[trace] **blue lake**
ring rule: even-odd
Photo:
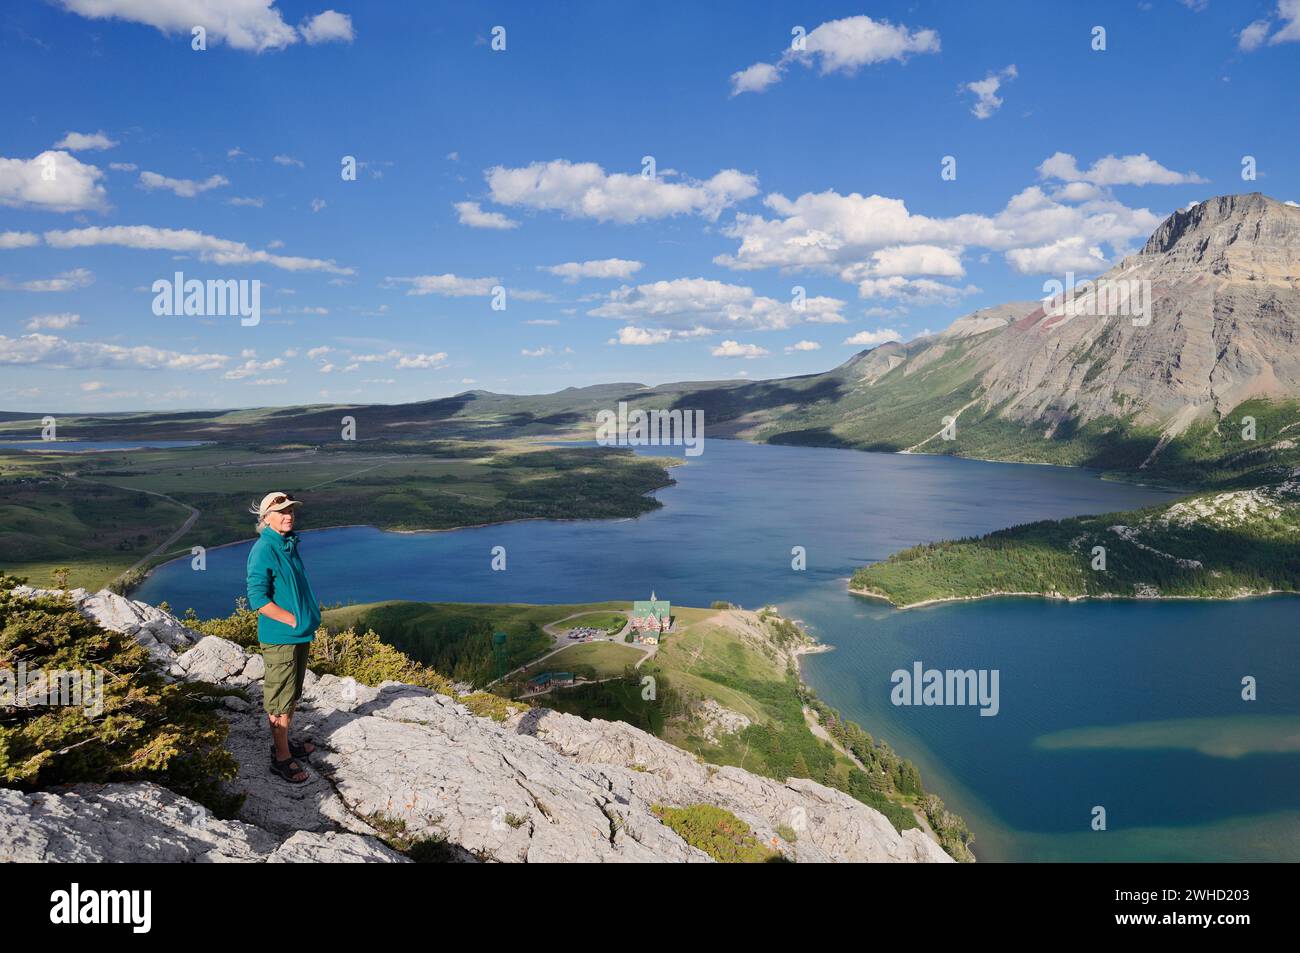
[[[1036,519],[1136,508],[1171,498],[1161,490],[1101,480],[1086,471],[929,457],[767,446],[713,439],[703,454],[672,470],[678,484],[657,494],[665,507],[635,520],[516,523],[441,533],[398,534],[361,526],[304,533],[302,551],[317,593],[326,603],[396,599],[496,602],[558,602],[643,598],[651,589],[679,604],[703,606],[722,598],[751,608],[774,602],[836,649],[804,660],[805,677],[823,698],[918,764],[928,785],[972,825],[979,859],[1300,859],[1300,660],[1294,652],[1300,600],[1273,598],[1226,603],[1105,601],[1069,604],[1033,599],[999,599],[899,611],[846,593],[846,578],[854,568],[919,542],[972,535]],[[191,571],[188,558],[159,567],[135,596],[213,615],[228,613],[242,590],[248,543],[209,551],[206,572]],[[916,661],[933,668],[999,669],[1001,710],[996,717],[980,717],[975,707],[894,707],[889,674]],[[1259,678],[1259,701],[1240,701],[1240,681],[1246,674]],[[491,571],[492,548],[506,547],[507,570]],[[1089,829],[1096,805],[1106,809],[1107,831]],[[794,546],[807,550],[807,571],[790,568]],[[302,525],[310,527],[310,494],[306,495]],[[1081,736],[1061,732],[1107,728]]]

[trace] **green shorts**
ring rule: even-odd
[[[293,644],[277,644],[259,643],[265,664],[265,672],[263,689],[265,710],[271,716],[290,712],[301,696],[310,650],[310,641]]]

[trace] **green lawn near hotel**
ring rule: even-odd
[[[612,642],[593,642],[570,645],[527,668],[520,676],[522,682],[545,672],[570,672],[585,678],[606,678],[621,675],[628,665],[634,665],[645,655],[642,651],[623,644]]]

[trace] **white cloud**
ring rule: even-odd
[[[815,351],[821,349],[821,344],[817,342],[809,340],[800,340],[794,344],[786,346],[784,349],[787,353],[792,352],[800,352]]]
[[[140,171],[139,184],[147,190],[165,189],[171,191],[179,197],[192,198],[206,191],[229,185],[229,181],[223,176],[214,174],[202,182],[196,180],[171,178],[151,171]]]
[[[188,39],[195,24],[206,29],[208,45],[223,41],[235,49],[259,52],[284,48],[298,41],[297,31],[284,21],[272,0],[106,0],[56,0],[66,10],[91,19],[119,19],[151,26],[168,35],[181,34]]]
[[[109,164],[109,170],[121,172],[133,172],[137,170],[138,166],[134,163],[113,162]]]
[[[494,277],[476,278],[467,278],[449,274],[402,277],[385,277],[386,286],[405,284],[411,285],[406,295],[423,296],[433,294],[450,297],[489,296],[494,286],[500,285],[500,280]]]
[[[433,354],[420,353],[408,355],[403,355],[397,360],[397,369],[437,369],[444,366],[448,356],[444,351]]]
[[[532,350],[526,349],[521,349],[520,354],[524,357],[532,358],[546,356],[553,353],[552,348],[548,346],[544,346]]]
[[[67,152],[48,150],[29,160],[0,158],[0,205],[61,212],[104,209],[106,205],[106,191],[98,181],[104,177],[102,171],[95,166],[82,163]]]
[[[734,340],[725,340],[719,345],[711,348],[710,353],[716,357],[752,359],[767,356],[770,352],[759,346],[751,344],[743,344]]]
[[[277,369],[284,366],[285,362],[282,358],[275,358],[268,361],[260,361],[253,359],[247,360],[242,364],[224,373],[223,378],[229,380],[242,380],[264,372]]]
[[[1104,271],[1108,263],[1100,248],[1094,245],[1090,247],[1084,238],[1076,236],[1062,239],[1050,244],[1034,248],[1011,249],[1006,254],[1007,261],[1015,270],[1023,274],[1058,273],[1066,271],[1099,272]]]
[[[0,289],[36,292],[62,292],[89,286],[94,280],[93,273],[84,268],[77,268],[59,274],[52,278],[31,280],[15,284],[4,278],[0,278]]]
[[[112,140],[102,131],[88,134],[68,131],[59,142],[54,145],[53,149],[65,149],[71,151],[98,150],[104,150],[115,147],[119,143]]]
[[[1271,28],[1271,22],[1266,19],[1253,21],[1238,34],[1238,48],[1244,51],[1251,52],[1263,45]]]
[[[335,350],[329,346],[325,346],[321,346],[313,347],[306,352],[307,357],[311,359],[317,359]]]
[[[58,314],[50,314],[36,315],[29,319],[25,326],[28,331],[51,330],[64,330],[80,323],[80,315],[72,313],[60,313]]]
[[[11,249],[35,246],[40,243],[40,237],[34,233],[13,231],[0,232],[0,249]]]
[[[788,49],[775,64],[760,62],[731,75],[732,96],[747,92],[761,92],[777,82],[793,62],[810,67],[817,67],[821,75],[836,73],[852,75],[864,66],[893,60],[903,62],[912,54],[937,53],[940,49],[939,34],[931,29],[911,30],[907,27],[859,15],[822,23],[806,35],[803,50]]]
[[[601,304],[588,312],[594,316],[611,318],[644,326],[667,327],[679,330],[780,329],[804,322],[819,323],[843,323],[841,312],[845,302],[831,297],[808,297],[801,312],[794,309],[792,302],[756,295],[752,288],[700,278],[656,282],[633,287],[623,286],[607,295]]]
[[[272,161],[277,164],[288,167],[304,168],[305,164],[300,160],[294,157],[284,154],[278,154],[273,157]]]
[[[737,213],[734,222],[721,231],[740,242],[735,253],[715,256],[714,263],[738,270],[773,268],[837,273],[846,281],[894,277],[876,273],[875,269],[900,270],[906,265],[945,270],[955,277],[959,249],[975,246],[1004,252],[1048,246],[1067,238],[1080,238],[1087,247],[1109,245],[1116,256],[1128,250],[1134,239],[1147,237],[1162,220],[1146,208],[1129,208],[1107,193],[1074,204],[1061,194],[1050,195],[1040,186],[1031,186],[1011,198],[1003,210],[994,215],[964,214],[943,218],[913,214],[900,199],[833,192],[807,193],[793,200],[777,193],[769,194],[763,203],[776,214],[770,219],[758,214]],[[948,253],[924,249],[916,246],[933,246]],[[875,252],[898,248],[877,257]]]
[[[518,227],[519,223],[498,212],[482,210],[479,203],[470,201],[452,203],[458,214],[459,223],[470,227],[506,230]]]
[[[350,16],[332,10],[328,10],[308,19],[300,26],[300,33],[310,46],[333,41],[351,43],[354,39],[354,32]]]
[[[260,208],[264,207],[264,200],[259,197],[233,197],[227,201],[230,205],[240,207],[251,207]]]
[[[322,271],[337,274],[352,275],[354,269],[341,267],[331,260],[276,255],[251,249],[244,243],[219,238],[189,229],[172,229],[139,225],[127,226],[92,227],[62,231],[47,231],[44,236],[46,242],[53,247],[66,248],[106,245],[196,254],[203,260],[218,264],[267,264],[287,271]]]
[[[908,303],[920,305],[937,303],[952,304],[962,297],[979,292],[979,288],[972,285],[959,287],[926,278],[912,279],[899,276],[878,278],[866,278],[858,283],[859,296],[865,299],[882,298],[900,299]]]
[[[89,381],[84,381],[79,385],[81,390],[88,393],[100,390],[105,386],[103,382],[94,380]]]
[[[40,366],[58,368],[112,368],[158,370],[216,370],[229,361],[228,356],[219,354],[185,353],[145,346],[126,346],[96,342],[76,342],[52,335],[33,333],[12,339],[0,334],[0,364],[15,366]]]
[[[867,347],[875,347],[891,341],[900,341],[902,337],[897,330],[885,328],[874,331],[863,331],[846,339],[843,343],[847,345]]]
[[[506,206],[558,211],[573,217],[625,223],[696,213],[713,222],[723,210],[758,193],[757,178],[733,169],[722,170],[707,180],[669,181],[667,172],[651,178],[625,173],[608,174],[596,162],[577,163],[559,159],[548,162],[536,162],[521,168],[492,167],[484,173],[494,202]]]
[[[972,113],[979,119],[987,119],[1002,106],[1003,100],[996,95],[1002,84],[1018,76],[1016,66],[1012,64],[1000,71],[990,71],[984,79],[967,83],[958,88],[962,91],[973,92],[977,98],[971,109]]]
[[[762,92],[782,79],[782,70],[775,64],[760,62],[732,74],[731,79],[733,96],[749,92]]]
[[[629,346],[647,346],[660,344],[668,342],[673,336],[673,331],[666,329],[647,329],[629,325],[620,328],[617,337],[612,339],[607,343]]]
[[[539,266],[539,269],[563,278],[566,282],[573,283],[582,278],[629,278],[643,267],[643,263],[639,261],[613,258],[598,260],[591,260],[583,262],[570,262],[552,266]]]
[[[539,326],[557,326],[561,324],[560,320],[550,319],[531,319],[524,322],[526,325]]]
[[[1043,179],[1058,179],[1072,183],[1088,183],[1098,186],[1131,185],[1150,185],[1200,184],[1206,181],[1194,172],[1181,173],[1165,168],[1157,161],[1143,153],[1119,157],[1108,155],[1098,160],[1086,171],[1079,170],[1075,156],[1062,152],[1057,152],[1040,164],[1037,170]]]
[[[311,200],[310,205],[311,211],[316,214],[327,206],[327,202],[319,197],[316,197]]]
[[[1272,46],[1284,43],[1300,41],[1300,0],[1278,0],[1273,13],[1268,17],[1253,21],[1238,34],[1238,48],[1246,52],[1251,52],[1266,44]],[[1270,34],[1275,21],[1278,29]]]

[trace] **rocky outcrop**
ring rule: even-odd
[[[521,712],[502,723],[476,716],[452,698],[398,682],[371,687],[332,676],[309,675],[294,730],[321,746],[309,760],[311,780],[294,786],[267,772],[269,738],[260,704],[260,660],[229,640],[199,636],[156,608],[107,593],[71,593],[83,613],[102,625],[137,635],[173,676],[241,687],[250,699],[227,698],[228,746],[241,765],[234,786],[247,795],[239,821],[219,821],[195,803],[150,784],[81,786],[55,793],[0,792],[0,859],[86,860],[380,861],[402,859],[375,838],[382,831],[400,827],[406,840],[429,842],[448,859],[519,862],[708,862],[710,857],[687,844],[655,816],[655,806],[717,805],[734,813],[766,844],[795,861],[951,862],[939,846],[918,829],[899,835],[881,814],[844,794],[807,780],[774,781],[733,767],[716,767],[624,723],[587,720],[539,708]]]

